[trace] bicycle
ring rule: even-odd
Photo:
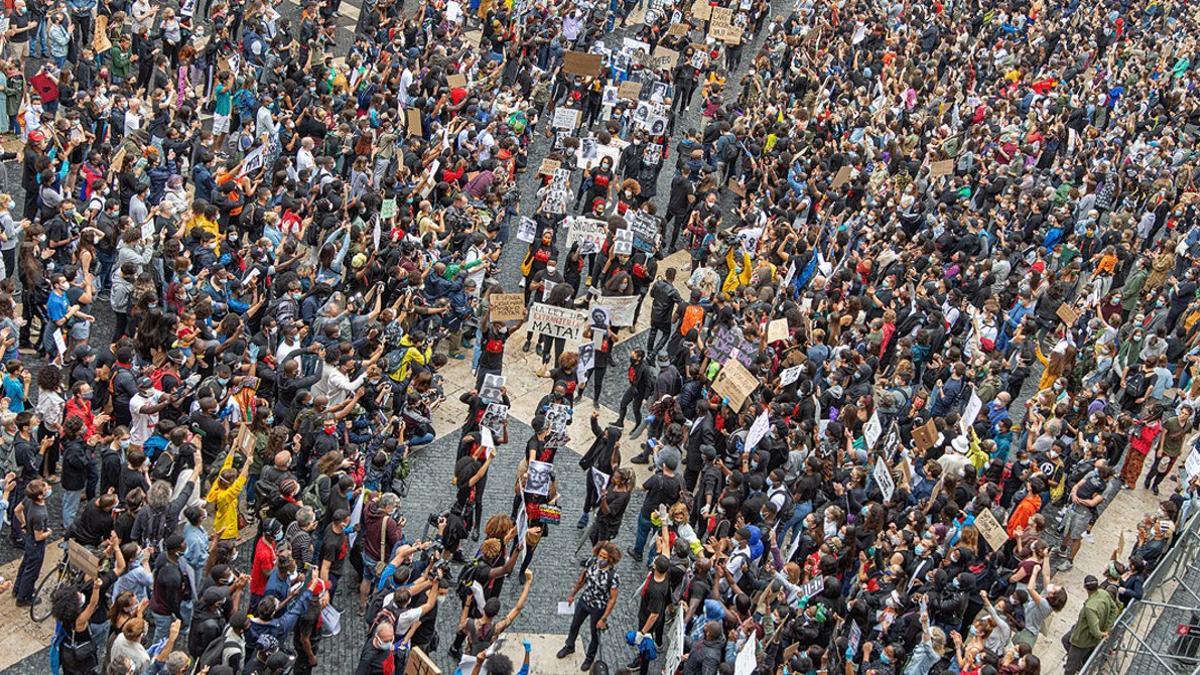
[[[47,572],[36,584],[34,594],[34,602],[29,609],[31,619],[35,622],[40,623],[50,617],[52,610],[52,597],[59,588],[76,586],[84,580],[84,573],[70,564],[69,556],[67,554],[68,544],[64,539],[57,546],[64,551],[61,559],[54,568]]]

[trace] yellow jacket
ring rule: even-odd
[[[206,498],[207,502],[215,504],[216,508],[213,524],[214,531],[224,530],[221,536],[222,540],[236,539],[239,533],[238,526],[238,500],[243,487],[247,479],[246,474],[239,474],[236,480],[228,488],[221,488],[219,480],[214,482]],[[233,459],[236,453],[230,449],[222,466],[221,471],[232,467]]]
[[[739,287],[750,284],[753,270],[749,253],[742,251],[742,259],[740,263],[741,271],[737,269],[738,265],[735,261],[734,254],[734,247],[730,246],[726,255],[726,262],[729,272],[722,285],[722,292],[729,293],[737,290]]]

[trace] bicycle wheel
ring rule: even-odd
[[[67,574],[67,569],[65,565],[59,565],[43,576],[36,584],[34,598],[36,603],[30,606],[30,616],[33,621],[39,623],[49,618],[52,610],[52,604],[51,599],[54,593],[63,583]]]

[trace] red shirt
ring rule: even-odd
[[[91,402],[86,400],[81,400],[76,396],[72,396],[66,401],[64,413],[64,420],[77,417],[82,420],[85,430],[84,439],[88,441],[96,432],[94,418],[94,414],[91,408]]]
[[[276,564],[276,552],[274,544],[265,538],[260,538],[256,546],[252,566],[250,584],[250,591],[252,595],[264,595],[265,587],[270,574]]]

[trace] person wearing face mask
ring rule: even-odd
[[[22,559],[16,577],[14,589],[17,606],[28,607],[38,603],[41,599],[34,596],[36,579],[41,570],[47,541],[51,533],[46,502],[53,491],[48,483],[37,478],[25,486],[25,498],[15,507],[13,523],[20,526],[23,537]]]
[[[251,570],[250,587],[251,606],[257,606],[259,601],[264,595],[269,575],[276,566],[278,544],[284,540],[284,530],[282,524],[274,518],[264,520],[260,529],[260,535],[255,546]]]

